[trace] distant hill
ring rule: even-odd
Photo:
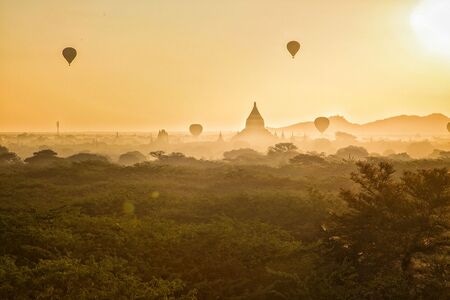
[[[338,131],[344,132],[359,136],[366,136],[370,135],[379,136],[428,136],[449,134],[447,130],[447,123],[450,122],[450,118],[442,114],[436,113],[425,116],[407,115],[396,116],[363,124],[351,123],[341,116],[333,116],[329,117],[330,125],[325,134],[333,134]],[[271,130],[284,131],[286,135],[292,132],[296,134],[318,134],[312,120],[307,122],[303,122],[280,128],[271,128]]]

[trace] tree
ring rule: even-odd
[[[187,158],[186,157],[186,155],[180,152],[173,152],[168,155],[168,159],[173,159],[178,160]]]
[[[256,163],[262,160],[264,157],[262,154],[253,149],[249,148],[240,148],[242,149],[237,149],[229,151],[223,152],[224,160],[232,162],[247,163]]]
[[[166,158],[167,158],[167,156],[164,151],[160,150],[156,151],[153,151],[149,153],[150,155],[151,156],[157,159],[158,160],[162,160]]]
[[[281,154],[283,154],[295,152],[298,148],[292,143],[278,143],[273,146],[270,146],[268,149],[268,155]]]
[[[151,156],[155,158],[159,161],[163,161],[167,163],[179,163],[183,162],[183,163],[195,161],[195,158],[191,157],[186,157],[186,155],[180,152],[173,152],[169,154],[165,154],[165,152],[163,151],[155,151],[150,153]]]
[[[33,153],[33,156],[25,159],[24,161],[29,164],[40,165],[46,165],[57,162],[64,160],[62,158],[58,157],[56,152],[50,149],[45,149]]]
[[[44,149],[33,153],[34,156],[45,157],[53,157],[57,156],[57,153],[54,151],[50,149]]]
[[[6,299],[122,299],[195,299],[196,291],[185,291],[185,283],[178,279],[172,281],[156,278],[151,278],[145,281],[129,271],[129,267],[126,261],[116,258],[106,257],[98,261],[91,258],[83,262],[78,259],[64,257],[56,259],[43,259],[31,267],[16,263],[14,258],[6,256],[0,256],[0,297]]]
[[[290,163],[293,164],[310,165],[317,164],[321,164],[325,163],[325,159],[322,157],[318,155],[308,154],[297,154],[297,155],[290,159]]]
[[[0,164],[11,164],[15,163],[20,162],[20,158],[18,157],[16,153],[10,152],[6,152],[8,153],[4,153],[0,154]]]
[[[146,160],[146,158],[141,152],[137,151],[132,151],[123,154],[119,156],[119,163],[125,165],[133,165],[142,162]]]
[[[340,149],[336,152],[336,156],[347,159],[352,160],[357,160],[365,158],[369,156],[368,152],[365,148],[351,145]]]
[[[277,166],[288,164],[290,159],[294,157],[294,156],[298,154],[297,149],[297,147],[292,143],[278,143],[273,146],[269,147],[268,150],[267,157],[269,160],[268,162],[274,165],[279,165]]]
[[[0,145],[0,165],[11,164],[17,163],[20,162],[20,158],[18,157],[16,153],[12,152],[9,151],[8,148],[5,147]]]
[[[0,144],[0,154],[8,153],[9,152],[8,148],[4,147],[6,146],[1,146]]]
[[[80,153],[67,157],[66,159],[73,162],[100,162],[105,163],[109,162],[108,158],[105,156],[97,154],[89,153]]]
[[[342,190],[340,196],[348,204],[349,212],[340,216],[333,216],[330,228],[327,233],[333,259],[341,263],[348,262],[357,273],[347,275],[357,279],[357,283],[364,290],[369,291],[373,285],[377,284],[377,292],[372,291],[375,298],[381,298],[393,288],[392,282],[399,284],[397,292],[408,293],[402,297],[413,295],[418,298],[432,298],[439,299],[446,293],[446,283],[450,280],[448,248],[450,244],[446,235],[450,229],[449,224],[450,194],[450,176],[447,169],[420,170],[416,172],[405,172],[399,181],[393,178],[395,170],[391,164],[384,162],[376,164],[357,162],[358,173],[352,173],[351,178],[360,187],[356,193],[349,190]],[[406,287],[402,292],[400,285]]]

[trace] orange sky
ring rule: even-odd
[[[159,129],[180,130],[192,123],[202,123],[206,130],[242,129],[253,102],[257,102],[267,126],[281,126],[325,115],[340,114],[355,122],[363,122],[399,114],[425,114],[439,112],[450,115],[450,58],[429,51],[411,25],[411,14],[420,1],[406,0],[344,0],[340,1],[318,0],[235,0],[226,1],[204,0],[136,0],[130,1],[108,0],[71,1],[51,0],[28,1],[0,0],[0,131],[53,131],[56,120],[60,120],[62,129],[69,131],[87,130],[142,131]],[[297,58],[292,61],[284,46],[291,39],[299,40],[303,46]],[[78,56],[69,68],[61,55],[61,51],[66,45],[78,49]]]

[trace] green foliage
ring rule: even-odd
[[[317,165],[325,164],[326,162],[326,160],[322,157],[318,155],[306,154],[298,154],[289,160],[291,164],[308,165],[312,165],[316,164]]]
[[[415,172],[406,171],[399,180],[393,177],[394,169],[392,165],[382,162],[375,164],[361,162],[357,163],[359,173],[352,173],[352,180],[360,186],[357,194],[347,189],[341,192],[342,199],[348,204],[349,212],[340,216],[335,216],[327,232],[333,260],[337,263],[347,262],[355,269],[356,281],[359,285],[357,292],[371,297],[396,299],[401,298],[425,298],[435,294],[435,299],[439,299],[449,292],[450,273],[448,269],[450,261],[449,253],[450,245],[448,237],[450,226],[450,176],[447,169],[419,170]]]
[[[195,291],[184,293],[184,284],[179,280],[171,281],[153,278],[144,282],[139,277],[135,276],[125,260],[108,257],[98,262],[91,258],[83,262],[78,259],[63,257],[51,260],[43,259],[30,267],[18,264],[16,260],[9,256],[1,256],[0,261],[0,280],[2,284],[0,288],[0,295],[6,299],[114,299],[195,299]]]
[[[255,154],[242,151],[227,154],[230,159],[225,162],[193,160],[177,154],[161,154],[169,158],[127,167],[91,160],[37,167],[26,164],[12,164],[0,169],[0,299],[397,299],[424,298],[442,299],[448,290],[448,234],[449,176],[441,161],[396,162],[395,166],[382,161],[377,164],[322,160],[318,163],[275,167],[235,162],[245,154]]]

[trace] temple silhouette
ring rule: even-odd
[[[252,110],[246,121],[246,125],[245,128],[233,137],[233,141],[245,141],[251,143],[268,143],[272,142],[277,139],[265,128],[265,124],[264,120],[259,111],[257,107],[256,102],[255,102]]]

